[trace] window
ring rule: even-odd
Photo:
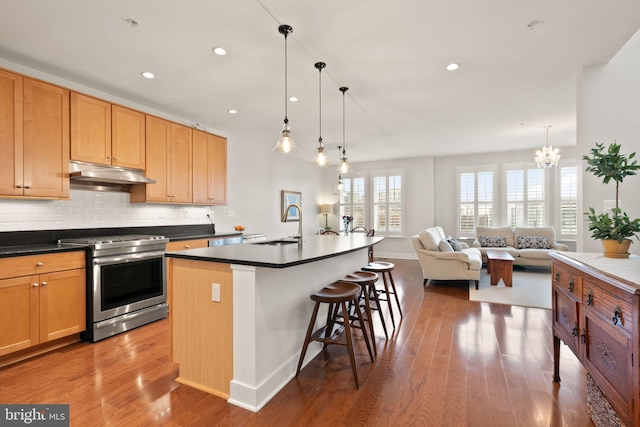
[[[376,229],[376,234],[393,235],[399,236],[403,234],[404,215],[403,202],[403,172],[395,171],[390,172],[372,172],[372,197],[373,219],[372,228]]]
[[[560,167],[560,236],[573,236],[577,235],[577,167],[574,166],[570,167]]]
[[[545,225],[545,212],[546,208],[545,197],[545,169],[526,169],[508,169],[505,174],[506,188],[506,211],[507,224],[513,228],[518,227],[537,227]]]
[[[458,173],[459,214],[458,229],[460,236],[475,236],[475,225],[484,226],[493,226],[494,222],[494,175],[493,171],[483,171],[467,170]]]
[[[340,230],[344,232],[344,224],[342,220],[342,216],[353,216],[353,221],[350,225],[350,229],[357,226],[366,226],[365,203],[365,177],[355,177],[342,178],[344,188],[340,195],[340,205],[339,218]]]

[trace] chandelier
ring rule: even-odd
[[[544,126],[546,130],[546,145],[541,148],[542,149],[536,151],[536,157],[534,158],[539,168],[549,168],[557,166],[558,162],[560,158],[559,149],[549,145],[548,138],[549,129],[552,125]]]

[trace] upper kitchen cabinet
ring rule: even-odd
[[[0,70],[0,145],[3,155],[0,163],[0,197],[69,198],[69,90]]]
[[[72,92],[71,97],[71,160],[129,168],[140,169],[145,169],[145,114],[84,95]]]
[[[227,158],[226,154],[227,140],[221,137],[193,129],[193,203],[211,205],[222,205],[226,204],[227,176]]]
[[[152,116],[146,115],[146,162],[145,175],[155,180],[155,184],[139,185],[133,186],[130,198],[130,202],[159,202],[192,203],[192,132],[191,128]]]

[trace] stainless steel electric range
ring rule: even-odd
[[[90,248],[87,264],[87,330],[81,335],[84,340],[94,342],[166,317],[168,313],[167,295],[166,262],[164,256],[169,239],[162,236],[148,235],[115,235],[83,238],[62,239],[57,242],[62,246],[81,246]]]

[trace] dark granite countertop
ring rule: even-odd
[[[196,225],[168,226],[140,227],[103,228],[89,229],[45,230],[6,232],[0,232],[0,257],[10,257],[79,250],[83,247],[61,247],[57,245],[57,240],[65,238],[90,237],[112,235],[139,234],[162,235],[173,241],[238,236],[243,235],[239,231],[219,231],[214,234],[210,224]]]
[[[250,244],[232,245],[185,250],[166,253],[165,257],[186,259],[209,262],[215,262],[273,268],[284,268],[303,264],[348,253],[374,245],[382,241],[383,237],[367,237],[361,234],[352,234],[348,236],[315,235],[305,236],[301,248],[295,243],[284,245],[270,245],[265,242]]]

